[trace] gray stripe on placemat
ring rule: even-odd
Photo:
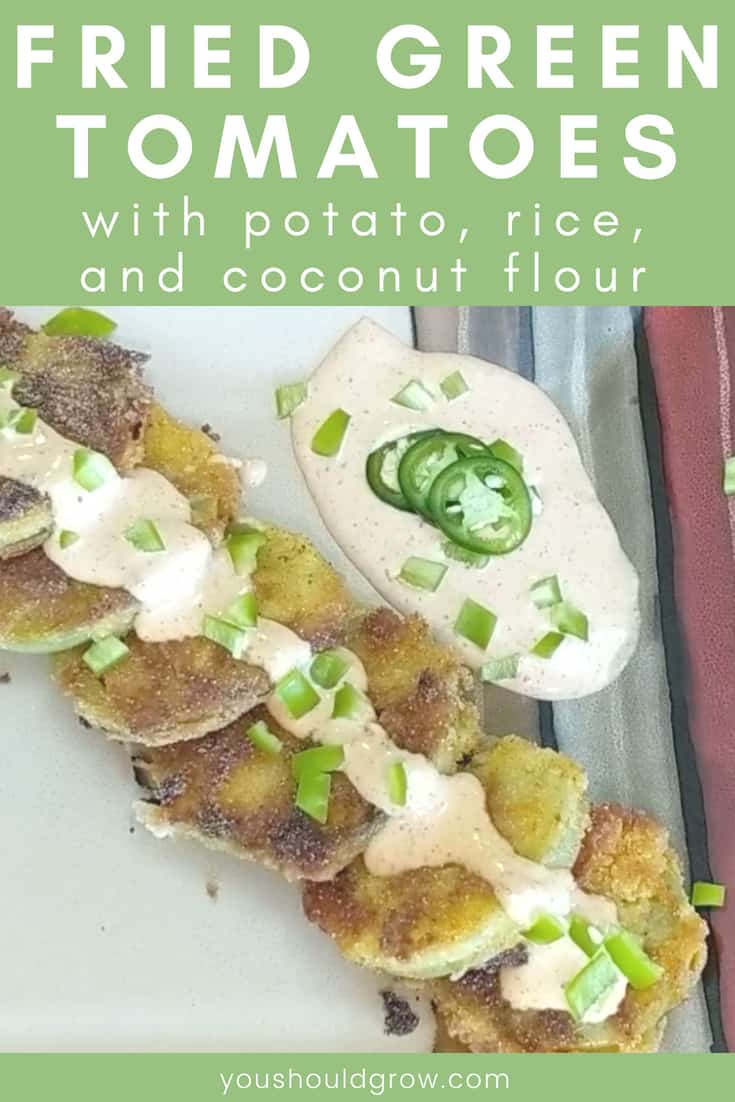
[[[704,801],[690,732],[687,699],[688,676],[675,600],[673,536],[664,476],[661,437],[655,386],[644,328],[639,320],[636,326],[636,347],[642,424],[647,453],[655,523],[662,634],[666,659],[671,707],[671,718],[691,875],[693,880],[711,881]],[[712,1052],[727,1052],[720,1005],[719,982],[714,940],[710,938],[710,955],[703,979],[703,987],[713,1039]]]
[[[455,351],[476,356],[501,365],[529,379],[533,379],[533,353],[530,308],[504,307],[463,308],[456,310],[452,308],[414,308],[414,315],[417,346],[423,351]],[[483,695],[483,717],[485,730],[490,734],[501,735],[516,733],[537,741],[545,730],[548,735],[550,713],[548,709],[545,724],[541,724],[538,703],[492,686],[486,686]]]
[[[533,345],[531,323],[531,310],[527,307],[485,307],[481,308],[460,308],[458,324],[458,350],[463,353],[475,355],[503,366],[529,379],[534,379]]]
[[[648,465],[639,408],[637,363],[631,312],[624,308],[569,308],[543,307],[534,309],[533,327],[536,380],[561,408],[574,431],[586,467],[615,524],[624,548],[636,567],[641,580],[642,627],[639,648],[633,660],[615,684],[592,698],[554,704],[555,725],[560,747],[588,767],[593,797],[644,809],[669,826],[673,846],[682,854],[687,853],[671,719],[671,705],[660,616],[655,534]],[[664,1049],[679,1052],[706,1052],[711,1042],[709,1022],[700,988],[690,1002],[672,1014]]]

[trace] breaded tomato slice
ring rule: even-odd
[[[200,737],[234,720],[260,703],[270,692],[270,681],[261,669],[233,659],[225,649],[202,637],[167,643],[144,643],[131,632],[125,640],[129,653],[124,660],[98,677],[83,662],[84,646],[59,655],[54,662],[54,677],[63,692],[72,698],[77,712],[89,725],[102,729],[112,739],[157,746]]]
[[[192,523],[207,533],[214,542],[220,541],[226,529],[238,515],[242,490],[238,469],[233,462],[219,452],[214,443],[204,432],[186,425],[175,419],[155,402],[151,407],[144,435],[143,465],[152,468],[169,480],[189,500],[192,511]]]
[[[516,736],[509,736],[495,742],[473,758],[469,768],[483,783],[494,824],[520,855],[550,867],[570,868],[574,864],[589,822],[589,806],[586,799],[587,779],[583,769],[568,756],[535,745]]]
[[[452,1036],[474,1052],[645,1052],[658,1043],[666,1014],[688,996],[700,976],[705,961],[707,927],[687,901],[677,856],[669,846],[666,831],[646,815],[607,805],[595,808],[574,871],[583,889],[609,897],[617,904],[621,924],[640,939],[647,954],[664,969],[661,978],[644,992],[629,989],[617,1013],[600,1024],[576,1024],[570,1014],[560,1010],[532,1011],[515,1010],[501,998],[499,966],[513,962],[512,958],[491,961],[485,968],[465,974],[457,983],[443,980],[435,984],[432,994]],[[522,963],[523,949],[516,950],[518,963]]]
[[[153,392],[142,381],[141,369],[148,356],[125,349],[111,342],[76,336],[48,336],[18,322],[9,311],[0,308],[0,363],[18,373],[20,377],[14,387],[13,396],[21,404],[35,408],[41,418],[63,436],[105,454],[122,471],[140,463],[143,453],[143,435]]]
[[[516,946],[522,932],[507,916],[488,883],[459,866],[417,870],[390,877],[370,875],[363,862],[358,860],[330,883],[306,886],[303,905],[308,918],[333,937],[343,954],[360,964],[406,978],[423,979],[459,973]],[[542,863],[561,864],[561,851],[566,850],[568,867],[575,859],[587,820],[586,779],[582,770],[568,759],[515,737],[499,740],[480,752],[468,766],[485,785],[488,811],[498,829],[520,854]],[[568,823],[560,824],[560,808],[568,818]]]
[[[49,337],[17,321],[9,311],[0,307],[0,366],[9,368],[18,375],[12,394],[19,403],[35,408],[43,419],[64,436],[86,446],[105,453],[120,470],[138,463],[142,455],[142,436],[148,415],[151,393],[142,381],[141,369],[146,357],[107,342],[75,337]],[[20,555],[41,545],[53,530],[53,519],[49,500],[29,487],[9,479],[0,479],[0,560]]]
[[[330,877],[361,852],[380,820],[342,774],[333,775],[327,822],[322,825],[295,807],[296,786],[291,765],[293,754],[304,750],[304,744],[280,728],[264,709],[258,709],[222,730],[194,742],[181,743],[157,750],[140,750],[134,759],[136,778],[147,791],[147,800],[136,805],[137,818],[157,835],[195,838],[207,845],[275,868],[289,879]],[[256,748],[247,736],[248,728],[262,720],[282,742],[279,754]]]
[[[92,586],[69,579],[39,548],[26,554],[0,563],[0,648],[27,653],[53,653],[75,646],[96,634],[100,636],[124,633],[130,628],[137,610],[137,602],[124,590]]]

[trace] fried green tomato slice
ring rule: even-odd
[[[136,817],[158,836],[187,837],[277,870],[290,880],[306,877],[315,879],[330,878],[362,850],[379,822],[372,807],[365,802],[341,773],[333,774],[327,822],[322,825],[295,807],[296,786],[290,762],[294,754],[304,750],[304,743],[289,735],[261,708],[223,730],[199,740],[137,753],[134,762],[137,781],[147,790],[147,800],[136,804]],[[280,753],[270,753],[256,748],[247,736],[248,728],[262,720],[281,741]]]
[[[253,579],[261,615],[288,626],[318,650],[344,642],[349,623],[362,613],[349,593],[341,576],[324,558],[306,537],[275,526],[267,526],[264,530],[268,540],[258,551],[257,566]]]
[[[383,817],[359,797],[344,775],[334,774],[327,823],[322,827],[294,806],[296,791],[290,768],[290,757],[306,745],[285,735],[267,715],[266,724],[283,739],[282,754],[269,756],[250,747],[244,732],[263,715],[257,712],[230,727],[191,744],[179,744],[160,751],[146,751],[139,763],[138,778],[145,781],[151,802],[139,808],[143,821],[158,833],[184,834],[276,868],[289,878],[330,879],[362,851]],[[372,698],[381,721],[386,722],[386,699],[394,715],[411,717],[410,723],[394,724],[393,737],[400,746],[421,744],[422,750],[443,768],[455,769],[458,761],[479,739],[479,719],[473,705],[457,688],[459,664],[429,640],[426,625],[404,621],[388,610],[375,610],[351,625],[350,641],[371,640],[362,650]],[[309,577],[316,580],[314,593],[330,589],[323,574],[332,568],[318,566],[314,549],[304,551],[300,540],[291,571],[288,560],[283,567],[290,580],[304,563]],[[384,654],[375,641],[375,622],[381,623],[380,638],[385,638],[386,618],[391,624],[389,653],[404,679],[393,676],[387,697],[380,677]],[[427,669],[432,672],[432,699],[427,700],[425,689]],[[423,662],[416,663],[416,640],[422,640]],[[310,612],[302,604],[296,613]]]
[[[141,367],[147,357],[106,342],[76,337],[49,337],[18,322],[9,311],[0,307],[0,364],[11,368],[19,375],[13,394],[20,403],[36,408],[43,419],[64,436],[106,454],[119,469],[128,469],[142,458],[143,433],[148,415],[151,393],[141,380]],[[0,483],[0,559],[19,555],[40,545],[50,534],[53,525],[49,501],[30,488],[4,478]]]
[[[46,335],[19,323],[8,310],[0,308],[0,363],[17,371],[20,377],[14,388],[14,396],[20,403],[37,409],[39,416],[63,436],[105,454],[122,471],[139,463],[143,453],[143,435],[151,400],[151,390],[142,382],[141,369],[148,356],[128,350],[113,343],[83,337]]]
[[[36,549],[22,556],[0,562],[0,648],[27,653],[54,653],[77,645],[95,635],[121,634],[129,630],[137,611],[137,603],[126,591],[86,585],[70,579],[46,557],[42,550]]]
[[[260,703],[270,692],[269,680],[262,670],[233,659],[225,649],[201,637],[168,643],[144,643],[131,633],[125,640],[130,652],[124,660],[98,678],[82,661],[83,647],[58,655],[53,666],[55,679],[64,693],[72,697],[77,713],[88,723],[103,730],[113,739],[157,746],[188,739],[196,739],[231,722]]]
[[[151,406],[145,430],[143,463],[163,475],[190,501],[193,523],[204,531],[216,542],[221,539],[226,529],[237,516],[242,490],[238,471],[231,461],[218,452],[212,440],[202,431],[183,424],[172,417],[159,405],[155,403]]]
[[[505,914],[487,881],[454,864],[436,869],[424,868],[391,877],[372,876],[360,859],[329,883],[306,886],[303,905],[308,918],[333,937],[343,954],[362,965],[411,979],[425,979],[460,973],[518,945],[521,931]],[[560,863],[559,837],[563,832],[571,866],[581,842],[587,820],[586,780],[582,770],[568,759],[511,736],[482,751],[470,765],[486,787],[488,811],[499,830],[519,853],[542,863]],[[528,813],[529,775],[533,776],[534,797],[538,805],[533,815]],[[559,807],[564,807],[570,824],[559,828]],[[549,755],[560,760],[549,767]],[[577,847],[572,846],[572,835],[576,831]]]
[[[72,697],[77,713],[90,724],[101,727],[115,738],[154,746],[204,736],[233,722],[264,699],[271,687],[264,672],[235,660],[222,648],[202,638],[166,643],[145,643],[131,636],[126,639],[132,656],[99,680],[82,662],[83,649],[72,650],[55,662],[55,677],[63,691]],[[336,605],[322,602],[327,591],[344,592],[340,578],[305,540],[271,529],[267,546],[261,549],[255,585],[261,615],[274,618],[276,602],[280,613],[290,613],[294,618],[280,620],[298,631],[305,623],[335,613]],[[337,616],[340,632],[343,617]]]
[[[53,530],[53,516],[49,499],[31,487],[11,479],[0,477],[0,560],[19,556],[39,546],[46,540]]]
[[[471,674],[460,662],[452,650],[434,640],[426,623],[418,616],[402,617],[387,608],[378,608],[356,620],[347,631],[344,642],[362,661],[369,675],[370,696],[382,725],[393,740],[404,749],[428,756],[442,772],[453,772],[458,762],[475,751],[480,737],[475,684]]]
[[[443,980],[433,986],[432,995],[451,1035],[474,1052],[623,1052],[649,1051],[659,1043],[666,1015],[689,995],[700,975],[706,958],[706,925],[693,910],[685,894],[677,856],[669,846],[665,830],[644,814],[608,805],[593,808],[591,822],[573,871],[583,889],[609,897],[617,904],[621,924],[638,937],[648,955],[664,969],[661,980],[643,992],[629,989],[616,1015],[599,1024],[576,1024],[566,1011],[517,1011],[502,999],[498,969],[502,964],[522,963],[522,949],[516,959],[496,960],[454,982]]]
[[[333,937],[343,954],[358,964],[403,978],[429,979],[461,971],[516,945],[520,937],[519,929],[506,914],[485,881],[460,867],[451,865],[436,869],[423,868],[388,878],[371,876],[360,857],[329,883],[306,885],[303,900],[306,917]]]
[[[498,740],[473,758],[469,768],[480,780],[486,792],[488,807],[497,828],[521,856],[550,867],[570,868],[576,860],[589,820],[589,807],[586,799],[587,779],[583,769],[571,759],[550,749],[543,749],[515,735]]]

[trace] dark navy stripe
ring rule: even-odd
[[[635,316],[635,332],[640,410],[648,462],[656,537],[660,619],[665,653],[671,710],[671,721],[688,853],[693,880],[711,880],[704,803],[689,724],[687,694],[688,678],[683,641],[675,602],[673,537],[665,486],[660,429],[654,380],[645,333],[640,316]],[[712,1052],[728,1052],[722,1024],[717,961],[713,939],[709,941],[710,957],[702,980],[713,1039]]]
[[[547,701],[537,701],[539,728],[539,742],[544,747],[558,750],[559,746],[555,728],[553,703]]]
[[[419,349],[418,331],[418,327],[416,313],[416,309],[412,307],[410,310],[410,315],[412,339],[412,345],[414,349]]]
[[[520,307],[519,312],[519,343],[517,371],[525,378],[535,381],[535,367],[533,321],[533,312],[531,307]]]

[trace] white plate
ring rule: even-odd
[[[0,672],[10,672],[12,683],[0,685],[0,722],[3,767],[0,773],[0,1050],[416,1051],[430,1046],[430,1015],[424,1013],[419,1031],[402,1040],[384,1036],[377,980],[342,961],[330,941],[303,920],[297,889],[261,868],[183,842],[159,841],[140,828],[131,831],[130,807],[136,792],[126,751],[81,728],[49,681],[46,660],[0,654]],[[301,378],[349,325],[365,312],[405,339],[411,339],[410,314],[406,309],[122,308],[108,311],[121,323],[116,339],[153,353],[147,373],[168,409],[195,424],[210,422],[222,435],[222,449],[239,457],[258,455],[269,461],[269,479],[252,498],[252,511],[310,534],[357,586],[358,579],[327,536],[303,487],[291,453],[287,427],[273,419],[273,389],[278,383]],[[56,308],[15,308],[22,319],[38,325]],[[207,883],[218,885],[216,901],[207,893]]]

